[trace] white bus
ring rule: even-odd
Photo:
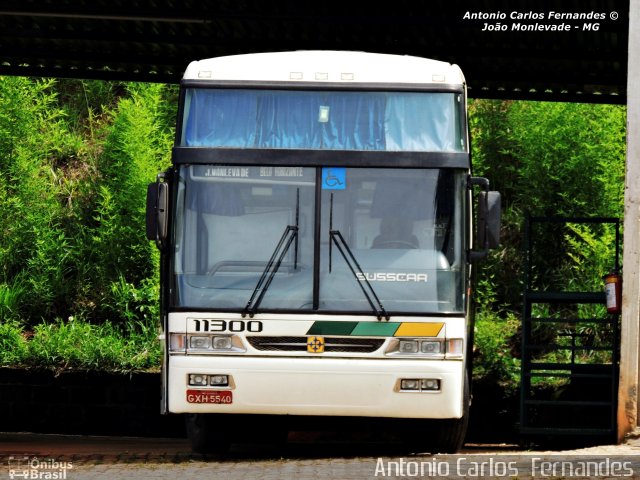
[[[163,413],[186,414],[188,433],[195,451],[220,451],[238,439],[250,440],[261,431],[290,428],[290,420],[330,419],[371,425],[394,418],[414,447],[454,453],[463,443],[469,411],[472,322],[470,283],[472,263],[497,244],[499,225],[499,193],[488,191],[488,180],[471,176],[464,76],[456,65],[414,57],[353,52],[298,51],[221,57],[190,63],[183,77],[172,168],[149,187],[147,234],[161,249],[161,307],[164,336]],[[474,236],[472,207],[473,185],[479,185],[479,226]]]

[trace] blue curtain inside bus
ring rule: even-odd
[[[214,89],[191,89],[187,92],[181,145],[202,147],[353,150],[412,151],[463,151],[456,93],[398,92],[338,92]]]

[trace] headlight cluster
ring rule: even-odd
[[[193,374],[188,374],[188,386],[206,386],[225,387],[229,387],[231,384],[229,375],[225,375],[221,374],[217,375],[200,374],[197,373]]]
[[[407,339],[408,340],[399,340],[399,346],[398,351],[401,353],[417,353],[434,354],[438,354],[442,353],[442,342],[437,340],[422,340],[424,341]]]
[[[463,358],[464,348],[464,343],[463,339],[451,339],[429,338],[422,339],[406,338],[399,338],[391,341],[385,353],[386,355],[401,356],[415,356],[441,358]]]
[[[214,335],[186,334],[170,333],[169,349],[171,353],[245,353],[246,349],[243,344],[241,339],[235,335]]]
[[[400,379],[399,383],[396,387],[396,390],[402,392],[437,392],[441,391],[441,380],[434,378],[426,378],[422,379]]]

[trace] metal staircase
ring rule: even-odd
[[[619,315],[607,314],[604,291],[571,291],[571,286],[562,285],[562,274],[555,271],[552,266],[562,264],[562,257],[566,252],[567,224],[587,225],[591,229],[615,229],[615,258],[611,261],[619,272],[620,221],[612,218],[584,218],[528,217],[525,224],[525,271],[521,349],[522,362],[521,377],[520,432],[524,440],[551,439],[559,436],[604,441],[615,441],[616,425],[619,343]]]

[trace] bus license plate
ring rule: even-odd
[[[192,390],[187,390],[186,397],[188,403],[213,404],[232,404],[232,391],[214,391]]]

